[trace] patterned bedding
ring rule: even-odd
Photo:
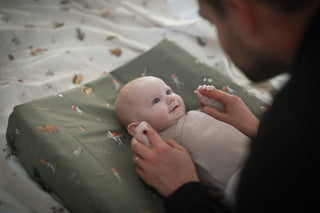
[[[218,88],[241,97],[255,114],[259,116],[264,112],[266,104],[254,96],[246,92],[243,88],[226,78],[217,71],[200,62],[194,57],[175,44],[167,40],[163,40],[153,48],[126,64],[98,79],[89,83],[81,84],[76,88],[47,97],[16,106],[10,117],[7,132],[7,140],[11,149],[11,153],[18,156],[29,175],[47,191],[56,194],[71,212],[163,212],[163,198],[140,180],[135,171],[135,166],[131,160],[133,154],[130,147],[131,138],[124,128],[120,124],[113,111],[115,99],[120,88],[127,82],[137,77],[151,75],[161,78],[177,93],[181,95],[186,104],[187,110],[199,108],[199,100],[193,92],[200,84],[213,84]],[[75,76],[75,81],[80,77]]]

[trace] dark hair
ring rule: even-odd
[[[262,3],[270,6],[271,7],[280,11],[291,13],[292,12],[302,11],[303,10],[314,2],[316,1],[314,0],[256,0],[261,2],[263,2]]]
[[[207,2],[213,6],[218,13],[218,14],[223,15],[226,13],[225,7],[224,6],[224,2],[223,4],[222,0],[206,0]]]
[[[307,7],[317,0],[254,0],[260,2],[265,5],[282,12],[288,13],[292,13],[304,10]],[[226,11],[225,8],[223,0],[207,0],[216,10],[220,15],[224,15]]]

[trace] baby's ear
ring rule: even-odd
[[[133,122],[129,124],[127,128],[127,132],[128,131],[130,135],[134,136],[136,132],[136,129],[139,124],[139,122]]]

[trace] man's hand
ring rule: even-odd
[[[186,149],[173,140],[162,140],[156,131],[151,126],[146,134],[153,147],[149,148],[140,142],[135,138],[132,139],[132,150],[136,153],[133,157],[133,161],[137,164],[136,170],[137,174],[148,184],[156,189],[161,194],[166,197],[170,195],[183,184],[194,181],[198,182],[199,181],[194,164],[191,159],[189,154]]]
[[[257,133],[260,122],[252,113],[249,109],[238,96],[231,95],[223,91],[219,90],[205,90],[202,88],[197,89],[201,94],[209,97],[221,102],[225,107],[225,112],[220,112],[212,107],[205,106],[202,111],[221,121],[225,122],[233,126],[243,133],[249,137],[254,138]]]

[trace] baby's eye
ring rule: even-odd
[[[171,90],[167,90],[166,93],[166,95],[170,95],[171,94]]]
[[[156,98],[152,101],[152,105],[156,104],[160,102],[160,98]]]

